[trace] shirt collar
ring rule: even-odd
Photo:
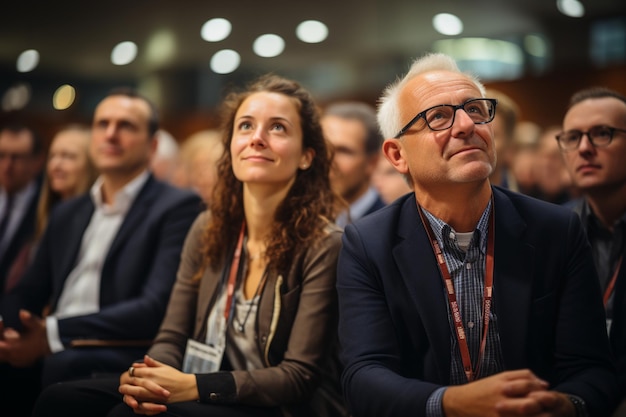
[[[145,170],[128,183],[113,196],[113,204],[107,205],[103,202],[102,191],[103,179],[101,175],[94,183],[90,190],[90,194],[93,202],[97,209],[102,210],[106,213],[125,213],[127,212],[143,186],[147,181],[149,177],[149,172]]]
[[[492,207],[492,203],[491,199],[483,212],[474,231],[474,237],[469,247],[476,245],[475,241],[479,239],[479,249],[483,255],[486,253],[487,240],[487,236],[489,225],[489,217]],[[425,209],[421,207],[438,241],[444,248],[449,247],[448,242],[448,238],[451,233],[457,233],[453,228],[442,220],[436,217]]]
[[[583,199],[580,213],[580,217],[583,224],[583,228],[587,231],[591,229],[597,232],[603,230],[609,233],[611,233],[604,225],[597,216],[596,216],[588,202],[587,199]],[[617,230],[621,227],[626,228],[626,212],[619,218],[618,218],[613,226],[613,230]]]
[[[18,202],[25,201],[29,200],[32,196],[36,194],[37,190],[37,180],[32,180],[24,187],[20,190],[13,194],[14,204]],[[8,193],[2,188],[0,188],[0,197],[3,197],[6,201],[9,198]]]
[[[367,212],[369,208],[373,205],[378,197],[378,195],[374,188],[370,187],[363,196],[362,196],[350,205],[350,217],[352,221],[364,216]]]

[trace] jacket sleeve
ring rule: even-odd
[[[341,349],[341,358],[344,368],[342,376],[342,387],[349,410],[355,415],[366,417],[397,416],[424,416],[428,397],[440,386],[419,379],[407,377],[402,350],[396,331],[397,324],[391,316],[391,309],[382,284],[383,279],[367,252],[365,238],[354,225],[348,225],[345,230],[342,249],[339,257],[337,286],[339,301],[339,338]],[[414,355],[421,355],[417,350]]]
[[[208,218],[208,211],[198,217],[191,228],[185,242],[176,279],[163,322],[148,354],[154,358],[178,369],[182,369],[183,358],[187,340],[193,335],[196,320],[204,321],[197,313],[199,279],[194,279],[202,265],[201,242],[202,230]]]

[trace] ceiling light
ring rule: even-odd
[[[505,79],[516,79],[523,73],[524,65],[524,53],[517,44],[502,40],[483,38],[454,38],[435,41],[432,48],[433,52],[441,52],[451,56],[456,60],[462,70],[477,74],[482,80]]]
[[[53,96],[53,107],[57,110],[65,110],[71,106],[74,102],[75,98],[75,89],[71,85],[65,84],[56,90]]]
[[[523,41],[525,50],[531,55],[540,58],[546,57],[548,53],[548,47],[545,40],[542,36],[534,34],[530,34],[525,36]]]
[[[221,41],[225,39],[230,35],[232,27],[231,23],[227,20],[223,18],[214,18],[209,20],[204,23],[201,29],[201,36],[205,41],[210,42],[217,42]]]
[[[580,1],[576,0],[557,0],[557,7],[560,12],[565,15],[571,17],[576,17],[576,18],[584,16],[585,13],[584,6]]]
[[[296,34],[299,40],[308,43],[318,43],[323,41],[327,38],[329,31],[327,26],[323,23],[319,21],[313,20],[302,21],[297,27],[296,30]]]
[[[31,89],[29,84],[23,83],[18,83],[7,90],[4,95],[2,99],[2,110],[7,111],[20,110],[24,108],[30,100],[31,96]]]
[[[146,46],[145,55],[148,62],[155,64],[162,64],[172,60],[175,54],[176,48],[176,40],[175,35],[170,29],[162,29],[152,34]]]
[[[215,53],[211,59],[210,64],[211,69],[216,73],[221,74],[226,74],[231,73],[236,70],[239,66],[240,62],[240,55],[236,51],[228,49],[224,49],[219,51]]]
[[[22,73],[29,72],[35,69],[39,62],[39,51],[32,49],[24,51],[20,54],[17,60],[17,71]]]
[[[134,61],[136,57],[137,53],[137,46],[135,43],[128,41],[120,43],[113,48],[111,55],[111,62],[115,65],[126,65]]]
[[[440,33],[444,35],[448,35],[452,36],[461,34],[463,30],[463,24],[461,20],[456,16],[452,14],[446,13],[441,13],[434,16],[432,22],[434,28]]]
[[[274,57],[279,55],[283,52],[285,47],[285,43],[283,39],[279,36],[274,34],[265,34],[260,36],[254,41],[253,48],[254,52],[259,56],[264,57]]]

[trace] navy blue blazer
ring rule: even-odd
[[[442,280],[432,249],[419,217],[414,193],[410,193],[388,206],[346,227],[338,265],[338,291],[340,311],[339,335],[342,348],[341,357],[344,367],[342,382],[347,402],[354,416],[423,416],[428,397],[439,387],[449,385],[451,332]],[[549,382],[552,389],[580,396],[586,401],[591,416],[606,416],[617,402],[618,394],[614,364],[610,355],[599,286],[589,247],[577,216],[567,209],[494,187],[495,221],[495,251],[494,304],[505,370],[528,368]]]
[[[185,237],[192,223],[203,208],[200,198],[189,191],[184,191],[158,181],[150,176],[133,203],[112,243],[104,263],[100,286],[100,312],[58,320],[61,340],[66,347],[75,339],[134,340],[154,338],[161,323],[175,278]],[[59,204],[53,211],[33,262],[17,286],[0,300],[0,311],[7,327],[20,326],[17,314],[20,307],[40,315],[47,305],[54,312],[66,279],[76,263],[82,238],[94,211],[94,206],[89,193],[72,200]]]

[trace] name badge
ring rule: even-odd
[[[217,346],[205,344],[192,339],[188,339],[185,352],[182,372],[195,374],[204,373],[209,373],[218,371],[222,361],[224,350],[224,345],[219,345]]]

